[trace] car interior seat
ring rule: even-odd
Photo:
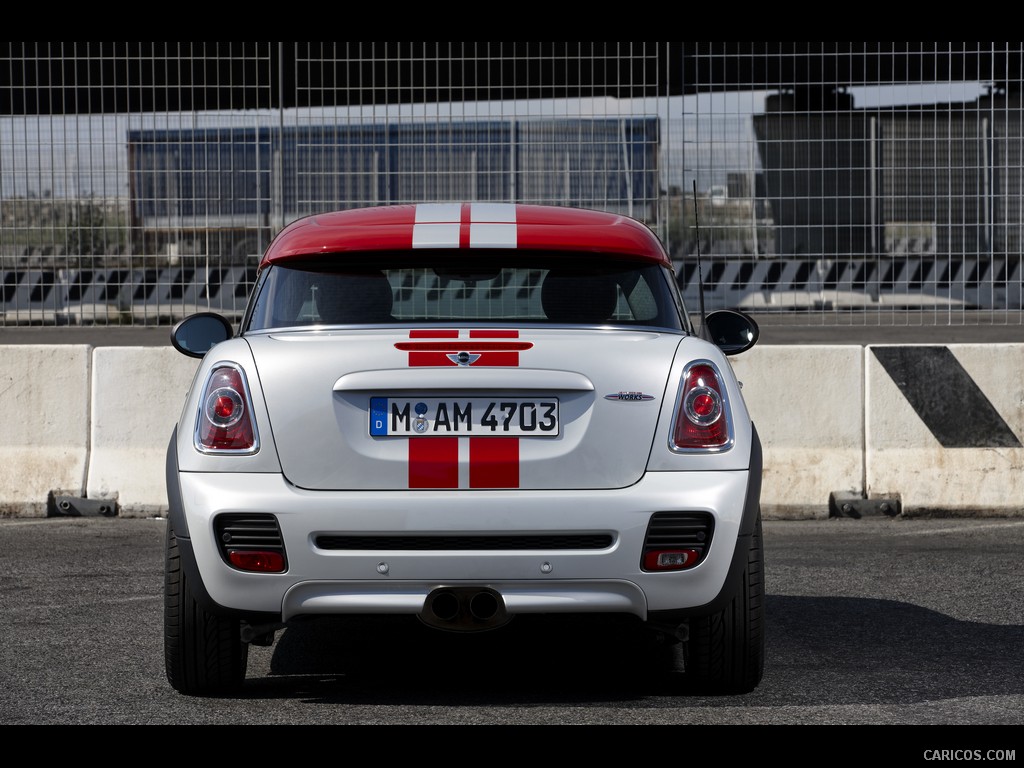
[[[611,319],[616,309],[618,297],[618,286],[614,279],[607,275],[584,275],[551,271],[545,278],[541,288],[541,302],[544,313],[551,321],[584,324],[602,323]]]
[[[310,273],[295,270],[287,272],[283,278],[277,282],[274,296],[267,304],[273,307],[274,313],[269,322],[271,327],[286,327],[290,326],[308,324],[310,319],[303,317],[303,309],[312,296],[311,289],[312,285]]]
[[[327,324],[355,324],[392,322],[393,291],[388,278],[381,272],[366,274],[324,274],[317,286],[316,301],[320,322]]]

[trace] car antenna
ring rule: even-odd
[[[702,276],[702,271],[700,249],[700,241],[698,207],[696,184],[696,180],[694,177],[693,184],[694,216],[695,224],[697,266],[699,290],[700,329],[699,334],[700,338],[708,339],[708,333],[705,312],[704,287]]]

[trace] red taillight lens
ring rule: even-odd
[[[226,429],[237,423],[245,414],[245,407],[243,397],[235,390],[224,387],[215,391],[208,396],[206,402],[206,416],[209,422],[217,427]]]
[[[196,431],[196,445],[204,451],[254,452],[258,446],[249,406],[245,378],[241,370],[233,366],[226,366],[215,369],[211,374],[205,388]]]
[[[714,367],[709,362],[693,365],[685,372],[673,436],[673,447],[679,450],[720,449],[729,445],[731,441],[725,398],[720,379]]]
[[[230,550],[227,554],[231,565],[241,570],[268,573],[282,573],[285,569],[285,563],[283,555],[279,552],[271,551],[242,551]]]

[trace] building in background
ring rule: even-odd
[[[244,263],[262,252],[276,232],[295,219],[318,212],[374,205],[460,200],[558,203],[612,211],[650,222],[656,220],[659,197],[659,121],[657,117],[549,118],[462,121],[330,124],[277,127],[131,131],[127,139],[131,239],[135,252],[147,254],[215,254],[223,265]]]
[[[165,324],[203,307],[235,314],[251,283],[255,258],[279,229],[298,216],[330,209],[390,203],[466,199],[575,205],[617,211],[649,223],[670,249],[687,299],[696,303],[702,275],[709,307],[738,306],[754,311],[817,313],[821,322],[892,322],[892,310],[926,310],[916,321],[970,323],[978,308],[1008,323],[1023,323],[1021,256],[1024,223],[1021,102],[1024,44],[995,43],[4,43],[0,71],[0,325],[79,323]]]

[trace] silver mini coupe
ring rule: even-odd
[[[709,693],[749,693],[761,680],[765,655],[760,497],[761,446],[727,357],[755,344],[758,326],[745,314],[723,309],[691,322],[665,249],[648,227],[628,217],[597,211],[530,205],[467,203],[387,206],[310,216],[285,227],[262,256],[255,285],[237,333],[225,318],[206,312],[184,319],[171,333],[175,348],[201,360],[168,449],[165,614],[165,675],[176,690],[189,695],[227,694],[244,686],[249,644],[269,644],[294,621],[368,613],[406,615],[437,629],[466,632],[497,630],[524,614],[623,614],[679,645],[686,677]]]

